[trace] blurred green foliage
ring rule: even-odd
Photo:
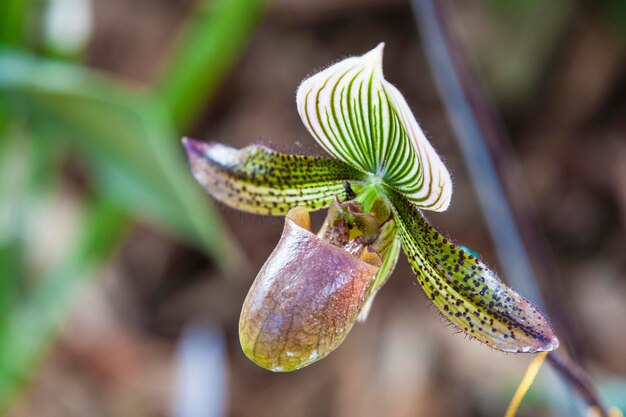
[[[25,23],[25,16],[28,1],[7,0],[7,1],[0,2],[0,14],[1,18],[0,31],[0,41],[6,45],[19,45],[23,43],[24,33],[23,27]]]
[[[93,276],[121,243],[134,218],[147,219],[203,249],[224,272],[232,274],[246,266],[245,259],[208,200],[189,174],[179,140],[187,127],[200,113],[221,80],[235,62],[262,14],[262,0],[227,0],[204,2],[190,18],[155,90],[126,85],[109,75],[96,72],[75,61],[56,61],[31,49],[32,35],[24,29],[35,1],[7,0],[0,3],[0,180],[0,412],[5,409],[23,385],[63,317],[76,300],[83,283]],[[88,190],[80,196],[80,223],[68,249],[56,263],[42,272],[33,267],[30,259],[33,236],[46,232],[45,225],[33,224],[33,216],[50,205],[60,190],[63,166],[69,155],[89,176]],[[59,244],[67,240],[68,236],[58,236]]]

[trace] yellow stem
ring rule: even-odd
[[[542,352],[537,354],[530,364],[507,409],[505,413],[504,417],[515,417],[515,416],[524,397],[534,381],[542,364],[547,356],[548,352]]]

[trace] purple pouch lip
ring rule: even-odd
[[[279,372],[299,369],[321,359],[337,348],[350,331],[366,301],[369,290],[379,268],[366,262],[337,246],[332,245],[287,217],[280,241],[257,276],[245,300],[239,323],[239,334],[243,351],[254,363],[268,370]]]

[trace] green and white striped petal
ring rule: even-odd
[[[299,113],[306,127],[317,141],[329,154],[358,169],[375,175],[405,196],[419,208],[438,211],[445,211],[450,203],[452,188],[449,172],[421,130],[401,93],[383,78],[382,63],[383,43],[363,56],[345,59],[303,81],[297,92],[297,104]]]
[[[341,196],[345,195],[345,181],[357,181],[365,177],[363,173],[339,161],[328,158],[284,154],[260,145],[250,145],[240,150],[215,142],[205,143],[185,138],[183,141],[194,177],[215,199],[235,209],[257,214],[274,215],[285,215],[289,209],[298,205],[311,210],[317,210],[328,206],[337,195]]]
[[[386,194],[392,205],[404,251],[419,282],[427,295],[433,303],[447,319],[468,335],[496,349],[508,352],[518,352],[529,353],[555,350],[558,346],[558,340],[545,316],[527,300],[505,285],[483,262],[447,240],[432,227],[409,201],[393,190],[387,189]]]

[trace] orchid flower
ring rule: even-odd
[[[340,344],[358,319],[364,319],[375,296],[392,272],[401,251],[405,253],[422,289],[444,317],[472,338],[498,350],[531,353],[558,348],[558,340],[544,315],[527,300],[506,285],[480,259],[443,237],[423,217],[422,210],[445,211],[450,204],[452,189],[450,174],[420,128],[401,93],[382,76],[383,43],[365,55],[347,58],[304,80],[297,90],[297,109],[308,131],[330,157],[285,154],[257,144],[239,150],[217,143],[208,143],[183,139],[194,177],[215,199],[233,208],[251,213],[286,216],[282,238],[256,278],[244,302],[239,325],[240,340],[244,353],[259,366],[274,371],[290,371],[304,367],[326,356]],[[318,234],[311,232],[309,211],[329,208],[326,219]]]

